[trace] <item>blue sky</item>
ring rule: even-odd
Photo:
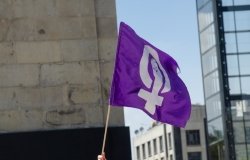
[[[129,25],[142,37],[160,49],[166,52],[174,58],[180,66],[181,72],[179,75],[186,85],[189,91],[191,98],[193,104],[199,103],[204,105],[200,58],[198,35],[197,25],[196,6],[195,0],[190,0],[186,1],[182,0],[116,0],[117,20],[117,24],[123,21]],[[130,126],[132,133],[141,126],[146,129],[152,122],[151,118],[150,118],[140,110],[128,108],[125,108],[125,119],[126,125]]]

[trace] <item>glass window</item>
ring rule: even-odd
[[[200,38],[201,48],[201,52],[203,53],[214,46],[216,43],[215,39],[215,35],[214,24],[212,25],[202,32]]]
[[[205,75],[212,71],[216,69],[218,65],[217,60],[217,54],[215,46],[213,49],[212,49],[202,56],[203,73]]]
[[[243,113],[244,115],[244,119],[246,120],[250,120],[250,100],[242,100],[242,103],[244,111]],[[250,122],[246,122],[245,120],[245,126],[246,126],[250,127]],[[249,142],[250,144],[250,141]]]
[[[250,92],[250,77],[241,77],[241,82],[242,90],[242,94],[248,94],[249,96]]]
[[[197,4],[198,8],[202,7],[205,3],[209,1],[210,0],[197,0]]]
[[[250,157],[250,144],[247,144],[248,150],[248,157]]]
[[[173,155],[170,155],[170,160],[173,160]]]
[[[236,22],[236,26],[237,30],[250,30],[250,11],[237,11],[239,12],[235,12]]]
[[[237,120],[243,120],[243,116],[245,111],[246,111],[246,105],[245,107],[242,100],[234,100],[232,101],[231,102],[231,110],[232,118],[234,121]]]
[[[159,138],[160,150],[160,152],[163,152],[164,151],[163,147],[164,149],[163,144],[163,139],[161,135]]]
[[[225,39],[226,53],[235,53],[237,52],[236,41],[236,37],[235,33],[225,33]]]
[[[148,156],[151,157],[152,156],[151,147],[151,142],[149,140],[147,144],[148,146]]]
[[[172,140],[171,133],[168,133],[168,142],[169,146],[168,144],[170,150],[171,148],[172,150]]]
[[[157,143],[156,139],[153,139],[153,142],[154,154],[157,154]]]
[[[231,101],[231,106],[232,110],[231,108],[232,116],[233,120],[243,120],[243,116],[245,120],[249,120],[250,118],[250,100],[234,100],[236,101]],[[245,126],[247,124],[248,126],[248,123],[245,122]],[[249,125],[250,127],[250,124]]]
[[[233,122],[234,136],[235,143],[241,143],[245,142],[245,134],[243,121],[239,121],[237,122]]]
[[[209,3],[200,10],[199,10],[198,14],[199,24],[199,30],[201,31],[210,24],[214,21],[213,12],[212,1],[209,2]]]
[[[161,157],[161,160],[164,160],[164,157]]]
[[[228,75],[239,75],[238,59],[238,56],[236,55],[227,55],[227,65]]]
[[[250,75],[250,54],[246,54],[242,55],[239,55],[240,70],[241,75]]]
[[[245,121],[245,128],[250,128],[250,121]],[[250,101],[248,103],[249,104]],[[249,105],[248,107],[250,107]],[[249,108],[248,108],[249,109]]]
[[[219,118],[218,118],[215,120],[208,122],[208,136],[209,144],[216,142],[223,141],[224,134],[223,130],[223,126],[222,119],[221,117]]]
[[[244,144],[236,144],[235,147],[236,156],[237,158],[235,159],[240,160],[246,160],[247,155],[245,154],[247,154],[246,149],[246,145]]]
[[[212,95],[213,94],[217,93],[219,90],[219,83],[218,72],[216,69],[216,71],[210,74],[206,77],[204,78],[205,94],[206,98]]]
[[[250,1],[248,0],[234,0],[234,5],[249,5],[250,3]]]
[[[200,135],[199,130],[186,130],[186,139],[187,145],[200,145]]]
[[[220,94],[218,94],[206,100],[206,107],[207,119],[208,121],[221,115],[221,102],[220,98],[221,100]]]
[[[249,145],[250,143],[250,127],[247,127],[245,128],[246,132],[246,141]]]
[[[250,52],[250,32],[244,32],[242,33],[237,33],[238,47],[238,51],[241,52]]]
[[[138,160],[142,159],[140,157],[140,147],[138,145],[136,148],[137,160]]]
[[[202,160],[201,156],[201,152],[188,152],[188,160]]]
[[[250,121],[246,121],[245,119],[245,130],[246,138],[246,142],[250,145]],[[248,105],[250,102],[250,100],[248,100]],[[248,111],[249,113],[249,109],[248,107]],[[247,106],[250,107],[250,105]],[[250,151],[250,148],[248,148],[249,149]],[[250,146],[249,146],[249,147],[250,147]]]
[[[240,81],[239,77],[229,77],[229,83],[230,93],[231,95],[236,94],[240,94],[241,93],[240,88]]]
[[[234,12],[223,12],[223,19],[224,27],[224,31],[235,31],[235,25],[234,16]]]
[[[233,0],[222,0],[222,5],[225,6],[232,6],[233,4]]]

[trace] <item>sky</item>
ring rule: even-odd
[[[192,104],[204,104],[201,68],[199,44],[197,24],[196,5],[196,0],[116,0],[117,22],[118,27],[121,20],[131,26],[136,32],[139,35],[161,50],[166,52],[176,60],[179,66],[181,71],[179,75],[186,85],[190,95]],[[131,108],[125,108],[125,122],[127,126],[130,126],[132,137],[134,136],[134,131],[141,127],[145,130],[152,124],[153,120],[140,110]]]

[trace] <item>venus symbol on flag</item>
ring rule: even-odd
[[[141,79],[145,86],[149,89],[150,89],[152,85],[152,90],[151,92],[143,89],[140,89],[138,96],[145,100],[146,101],[145,108],[149,113],[153,115],[155,113],[156,105],[161,106],[163,101],[164,97],[159,95],[161,89],[161,93],[164,93],[170,91],[171,87],[169,78],[166,72],[162,66],[159,59],[158,53],[151,47],[145,44],[142,57],[140,63],[140,75]],[[154,78],[154,80],[151,79],[148,69],[149,60],[150,58],[150,54],[152,57],[151,62]]]

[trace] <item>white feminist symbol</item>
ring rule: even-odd
[[[146,101],[145,108],[149,113],[153,115],[155,113],[156,105],[161,106],[163,101],[163,97],[158,95],[160,94],[158,93],[165,93],[170,91],[171,87],[169,78],[166,72],[160,63],[158,53],[151,47],[145,44],[142,57],[140,63],[140,76],[142,81],[147,88],[150,89],[153,84],[152,91],[150,92],[143,89],[140,89],[138,96],[145,100]],[[149,56],[150,54],[153,58],[151,60],[152,70],[153,68],[153,74],[155,78],[153,82],[149,74],[148,68],[149,60]]]

